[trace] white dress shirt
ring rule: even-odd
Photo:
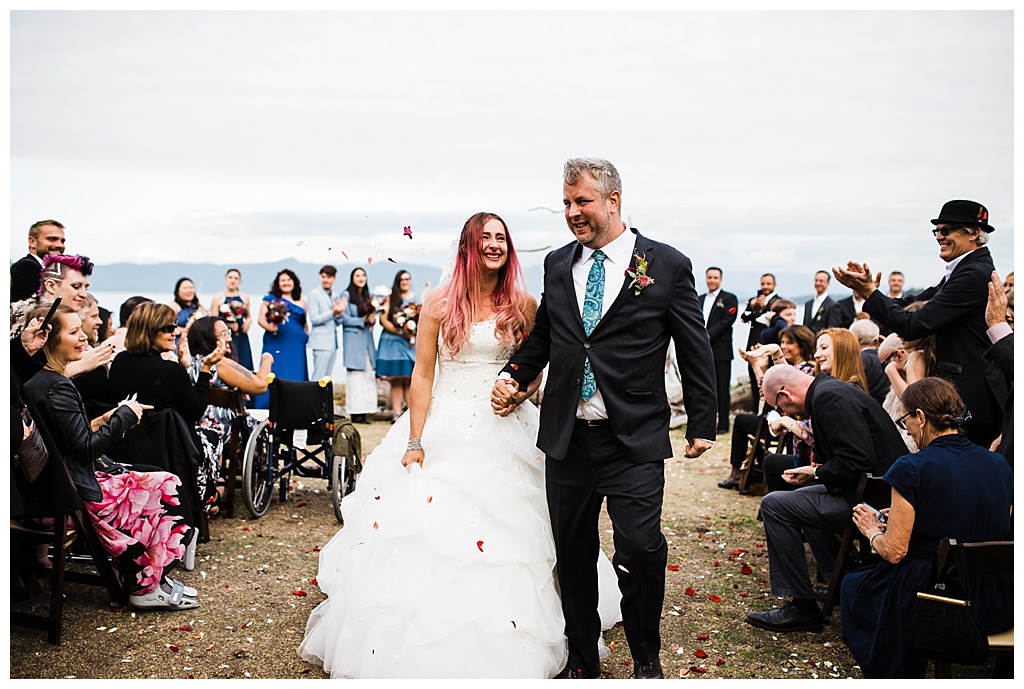
[[[946,265],[945,269],[944,280],[948,281],[953,271],[964,258],[977,249],[973,250],[965,253],[952,260]]]
[[[718,295],[722,292],[721,286],[719,289],[706,295],[703,307],[703,314],[705,326],[706,328],[709,317],[714,305],[718,298]]]
[[[821,294],[816,296],[813,303],[812,308],[811,315],[812,319],[813,319],[824,300],[828,298],[828,294],[827,290]]]
[[[619,236],[600,249],[607,255],[604,262],[605,274],[605,286],[602,303],[602,316],[607,313],[621,290],[625,272],[628,268],[634,251],[636,236],[626,228]],[[578,260],[573,264],[572,275],[580,312],[582,315],[585,296],[587,280],[593,263],[594,250],[584,246]],[[596,379],[597,388],[593,396],[587,401],[580,399],[577,410],[577,418],[592,420],[608,419],[607,411],[600,389],[600,380]]]

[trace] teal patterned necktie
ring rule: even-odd
[[[605,282],[605,273],[603,262],[606,258],[606,254],[600,250],[593,252],[593,263],[588,275],[585,291],[585,295],[582,318],[585,333],[588,338],[600,320],[602,313]],[[581,391],[581,396],[584,401],[588,401],[595,393],[597,388],[595,379],[588,356],[585,360],[584,376]]]

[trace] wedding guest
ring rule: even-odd
[[[971,440],[986,448],[999,434],[1007,391],[1005,378],[993,364],[983,357],[989,345],[984,318],[990,278],[994,265],[991,253],[986,244],[995,228],[989,224],[989,210],[977,202],[966,200],[952,200],[943,205],[938,217],[931,221],[940,259],[946,263],[945,275],[938,284],[915,296],[894,301],[877,289],[876,279],[867,265],[851,261],[843,268],[833,268],[834,276],[863,300],[865,311],[907,340],[916,340],[932,334],[936,335],[936,355],[938,360],[933,374],[954,383],[972,415],[963,429]],[[918,312],[906,312],[905,306],[914,301],[928,302]]]
[[[415,306],[411,275],[405,270],[396,273],[391,293],[385,305],[385,309],[380,318],[380,322],[383,329],[379,340],[376,361],[376,375],[390,382],[390,394],[392,409],[392,422],[396,421],[401,415],[408,400],[410,381],[416,357],[414,343],[415,333],[396,322],[406,307]]]
[[[98,309],[100,319],[100,323],[97,332],[97,340],[101,342],[105,341],[114,332],[113,315],[111,311],[100,305]]]
[[[876,323],[868,319],[858,319],[850,327],[850,331],[858,340],[861,359],[864,369],[869,394],[881,404],[884,400],[891,383],[882,368],[877,349],[880,333]]]
[[[145,403],[127,399],[101,417],[90,420],[75,388],[63,373],[66,363],[75,360],[84,352],[87,340],[79,318],[73,309],[61,305],[51,322],[51,331],[44,347],[47,363],[45,368],[26,383],[25,390],[48,427],[66,462],[69,473],[81,497],[103,547],[114,558],[122,584],[129,595],[129,604],[134,608],[182,610],[198,607],[197,591],[167,576],[177,562],[194,559],[196,531],[187,527],[184,507],[178,497],[179,479],[173,474],[136,464],[129,469],[108,459],[104,454],[118,442],[125,432],[139,422],[145,410],[153,408]],[[47,312],[40,308],[32,316],[41,318]]]
[[[753,626],[776,632],[805,631],[823,631],[823,620],[810,579],[804,541],[809,543],[820,573],[827,578],[835,561],[840,542],[837,536],[845,530],[852,513],[852,496],[863,473],[883,474],[899,455],[905,454],[905,446],[890,418],[866,392],[826,374],[811,378],[788,366],[774,366],[765,373],[764,395],[782,414],[808,416],[814,419],[815,464],[785,470],[785,480],[798,488],[791,491],[775,491],[763,496],[760,505],[767,539],[772,597],[791,597],[792,601],[772,611],[748,613],[747,620]]]
[[[306,353],[306,344],[309,338],[309,326],[307,320],[307,306],[298,276],[291,269],[284,269],[278,272],[271,284],[269,293],[263,297],[257,321],[264,330],[262,351],[273,355],[272,371],[278,377],[288,380],[304,381],[308,380]],[[269,409],[269,392],[253,398],[253,408]]]
[[[759,336],[761,344],[779,344],[779,333],[784,329],[796,325],[797,313],[796,304],[792,301],[780,298],[775,301],[770,308],[772,315],[768,327],[763,330]]]
[[[904,297],[903,291],[904,283],[904,276],[902,272],[898,271],[892,271],[888,278],[888,285],[889,291],[888,295],[890,299],[900,299]]]
[[[809,327],[815,334],[827,325],[830,312],[836,303],[828,293],[831,276],[827,271],[818,271],[814,277],[815,297],[805,303],[803,325]]]
[[[199,374],[195,382],[191,381],[187,370],[179,364],[162,358],[161,354],[175,349],[175,334],[180,330],[171,307],[165,304],[148,302],[137,305],[129,318],[125,344],[126,350],[116,356],[110,368],[109,386],[115,397],[122,398],[137,395],[139,401],[159,409],[174,409],[189,426],[195,426],[208,407],[211,368],[222,360],[227,349],[225,343],[219,343],[217,349],[202,360]],[[200,500],[204,502],[210,497],[213,486],[212,476],[216,475],[215,469],[208,464],[197,468],[196,480]],[[198,438],[193,438],[197,449],[200,445]]]
[[[882,404],[883,408],[895,422],[902,416],[903,412],[900,396],[907,386],[917,379],[908,381],[908,374],[906,367],[909,353],[900,337],[894,333],[890,333],[878,347],[880,361],[883,365],[885,373],[890,380],[891,386]],[[904,429],[897,427],[910,452],[916,452],[918,448],[908,433]]]
[[[127,324],[133,310],[141,303],[151,302],[152,300],[143,296],[133,296],[124,301],[119,308],[119,327],[114,330],[104,341],[113,344],[115,356],[125,350],[124,343],[127,332]]]
[[[999,453],[1013,466],[1013,398],[1014,394],[1013,361],[1014,330],[1005,311],[1009,310],[1009,300],[1012,296],[1012,287],[1004,292],[999,289],[999,278],[997,272],[993,271],[990,285],[985,317],[988,328],[986,334],[992,344],[984,356],[1000,369],[1005,377],[1009,392],[1004,410],[1004,420],[1002,434],[991,444],[990,449]]]
[[[738,301],[736,295],[722,289],[722,269],[713,266],[706,270],[706,278],[707,292],[698,297],[712,350],[714,360],[718,405],[717,434],[724,434],[729,432],[729,415],[731,399],[730,386],[733,352],[733,327],[737,317]],[[673,357],[674,347],[668,347],[668,358],[672,359],[671,368],[667,363],[667,369],[678,375],[678,364]],[[679,398],[681,403],[682,392],[681,379],[675,374],[672,382],[678,381]],[[673,416],[678,410],[673,406]]]
[[[1014,272],[1010,271],[1007,275],[1003,284],[1004,288],[1009,289],[1013,288],[1014,284]]]
[[[207,464],[208,479],[217,489],[216,494],[208,505],[208,511],[212,517],[220,511],[218,503],[224,498],[224,483],[220,476],[224,448],[229,439],[233,421],[237,417],[234,410],[209,404],[195,426]],[[227,353],[232,345],[232,333],[224,319],[207,316],[194,321],[187,336],[189,350],[192,356],[188,370],[189,376],[193,384],[199,383],[206,360],[217,352],[219,347]],[[273,356],[265,351],[261,356],[261,368],[255,373],[226,355],[217,362],[209,366],[210,387],[237,390],[247,395],[258,395],[266,392],[268,385],[266,381],[273,363]],[[253,417],[246,415],[246,423],[251,431],[257,423]]]
[[[88,256],[76,255],[67,255],[52,252],[43,257],[43,265],[36,294],[25,299],[11,304],[11,337],[17,337],[26,320],[25,316],[39,305],[52,302],[58,297],[62,297],[62,304],[76,310],[81,308],[90,283],[88,278],[92,273],[94,267]]]
[[[230,268],[225,275],[225,290],[216,294],[211,302],[210,315],[224,318],[232,335],[232,357],[246,369],[254,370],[251,345],[247,334],[251,324],[251,299],[249,295],[240,291],[241,275],[237,268]]]
[[[337,269],[331,265],[325,265],[319,270],[320,286],[312,290],[309,299],[309,316],[310,326],[309,343],[313,359],[313,371],[311,380],[318,381],[332,374],[338,350],[337,327],[342,324],[341,316],[347,305],[346,296],[337,295],[332,290],[337,277]]]
[[[746,347],[747,351],[761,343],[760,334],[767,327],[772,316],[770,308],[774,301],[780,298],[776,291],[776,280],[774,274],[766,273],[760,277],[760,288],[757,294],[747,301],[745,310],[740,316],[741,321],[750,325]],[[753,370],[748,365],[752,395],[751,411],[758,414],[760,403],[759,392]]]
[[[972,443],[958,430],[967,412],[953,384],[934,376],[909,385],[902,397],[906,411],[900,420],[921,450],[896,459],[882,479],[891,486],[891,507],[881,511],[888,516],[886,524],[862,504],[853,507],[853,521],[884,562],[852,572],[843,578],[840,600],[843,637],[867,678],[914,678],[917,662],[907,634],[909,616],[918,591],[926,590],[932,578],[939,539],[954,538],[962,542],[1012,539],[1013,473],[1003,458]],[[971,609],[986,634],[998,633],[1013,627],[1013,578],[986,576],[971,580]]]
[[[111,399],[108,388],[108,364],[113,360],[114,350],[113,345],[99,342],[98,336],[101,320],[97,299],[92,295],[87,293],[79,313],[82,324],[82,329],[88,339],[87,350],[80,360],[68,363],[64,372],[73,382],[84,402],[90,418],[97,416],[114,406],[117,401]]]
[[[866,392],[868,388],[858,341],[850,330],[843,328],[828,328],[819,332],[814,358],[816,363],[815,375],[824,372],[844,382],[854,384]]]
[[[344,364],[346,368],[345,399],[346,412],[355,423],[365,424],[370,423],[369,415],[378,412],[377,382],[375,373],[376,359],[376,349],[373,338],[373,328],[376,322],[376,311],[367,283],[367,275],[364,269],[357,267],[350,273],[350,281],[347,287],[348,303],[342,316]]]
[[[10,301],[15,303],[29,298],[38,293],[44,258],[50,254],[63,254],[65,250],[65,239],[64,226],[56,220],[41,220],[30,226],[28,236],[28,254],[12,264],[10,268],[11,280],[11,288]]]
[[[168,304],[173,310],[176,316],[177,325],[181,328],[181,334],[187,334],[188,329],[194,319],[206,315],[202,308],[192,280],[186,277],[182,277],[177,282],[174,289],[172,301]],[[180,339],[180,335],[175,338],[176,351]]]

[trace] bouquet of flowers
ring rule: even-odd
[[[377,295],[371,296],[371,302],[374,313],[383,313],[386,309],[386,304],[388,300],[388,295]]]
[[[248,311],[243,302],[239,301],[223,302],[219,308],[221,316],[225,320],[230,323],[240,323],[248,317]]]
[[[395,324],[403,334],[409,338],[410,342],[414,343],[416,334],[421,305],[411,302],[395,313],[394,320]]]
[[[275,299],[269,303],[266,317],[268,322],[278,325],[281,325],[289,320],[290,314],[287,305],[283,299]]]

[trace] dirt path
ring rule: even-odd
[[[215,519],[211,524],[211,542],[199,546],[196,570],[174,575],[200,591],[201,608],[181,613],[110,610],[104,590],[69,583],[62,646],[49,646],[42,631],[11,627],[11,678],[324,678],[322,669],[305,663],[295,654],[310,611],[323,597],[312,581],[317,572],[318,550],[338,529],[322,480],[294,483],[292,499],[283,505],[274,501],[265,517],[251,521],[241,503],[236,511],[247,518]],[[666,677],[773,678],[833,678],[862,676],[841,638],[838,620],[822,633],[773,634],[752,628],[743,621],[748,610],[767,609],[776,601],[769,594],[763,529],[755,517],[758,500],[716,488],[716,482],[727,474],[728,436],[720,439],[708,456],[693,460],[681,459],[685,442],[678,430],[671,435],[678,458],[667,461],[664,530],[670,546],[664,619],[662,660]],[[626,642],[620,626],[605,634],[612,651],[602,670],[605,677],[626,678],[633,674]],[[380,422],[360,427],[366,454],[377,444],[391,424]],[[986,676],[983,668],[954,668],[955,676]],[[605,551],[611,555],[610,523],[605,519],[601,529]]]

